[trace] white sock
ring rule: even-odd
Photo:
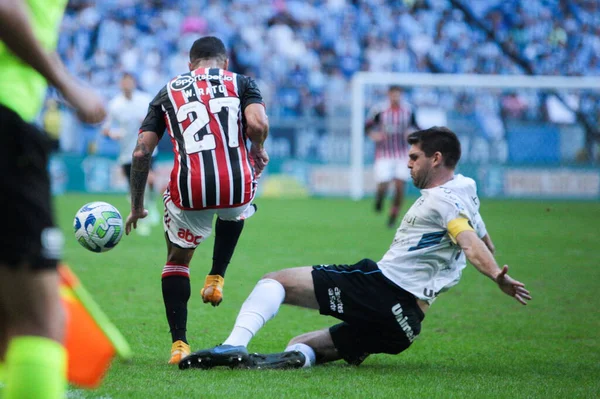
[[[264,326],[266,322],[275,316],[285,297],[285,290],[282,284],[275,280],[271,279],[263,279],[258,282],[253,290],[242,306],[238,315],[233,329],[229,337],[225,340],[224,345],[247,346],[252,337]]]
[[[302,367],[311,367],[315,364],[316,360],[316,355],[313,349],[309,346],[303,343],[299,343],[288,346],[285,350],[285,352],[294,351],[298,351],[304,354],[305,358],[305,363]]]

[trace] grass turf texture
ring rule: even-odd
[[[598,291],[600,278],[598,240],[599,203],[513,201],[483,200],[482,213],[497,248],[497,260],[510,265],[510,274],[527,284],[534,298],[527,308],[501,293],[494,284],[468,265],[460,284],[441,296],[427,314],[419,339],[405,352],[397,356],[374,355],[357,369],[338,362],[305,370],[272,371],[192,370],[184,372],[166,364],[171,346],[160,290],[160,276],[166,252],[161,228],[155,226],[150,237],[128,236],[109,253],[97,254],[82,249],[72,236],[72,218],[82,204],[96,200],[111,202],[127,217],[128,205],[123,196],[71,195],[56,198],[56,211],[67,238],[65,259],[130,342],[136,356],[131,364],[114,363],[102,386],[96,391],[70,390],[70,398],[164,398],[187,397],[248,398],[301,398],[324,397],[338,398],[417,397],[597,397],[600,387],[600,328]],[[371,202],[327,199],[280,200],[258,199],[259,212],[247,222],[227,275],[223,302],[217,309],[202,303],[199,293],[211,262],[213,239],[209,239],[199,247],[191,264],[192,294],[189,304],[188,338],[194,351],[219,344],[227,337],[242,303],[260,277],[267,272],[294,266],[334,263],[353,263],[367,256],[378,261],[393,240],[393,231],[385,227],[386,215],[374,216]],[[337,321],[313,311],[283,306],[278,315],[251,341],[250,351],[279,352],[294,335],[332,325]]]

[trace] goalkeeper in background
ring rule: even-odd
[[[66,387],[66,353],[63,345],[65,321],[59,293],[59,278],[56,264],[62,248],[62,235],[54,225],[52,214],[49,176],[46,170],[50,140],[40,129],[31,123],[40,112],[48,83],[56,87],[77,112],[81,120],[88,123],[98,123],[105,118],[105,108],[96,93],[77,82],[66,70],[54,51],[57,43],[59,27],[67,0],[0,0],[0,126],[2,143],[0,147],[0,208],[3,212],[3,228],[7,233],[0,242],[0,378],[4,380],[4,388],[1,392],[3,399],[26,398],[64,398]]]
[[[390,184],[393,183],[394,191],[394,196],[388,220],[388,227],[395,227],[399,211],[403,201],[406,181],[411,177],[407,166],[408,160],[408,147],[406,139],[411,129],[420,130],[416,122],[415,115],[410,105],[403,100],[403,89],[399,86],[390,86],[388,90],[388,101],[376,106],[370,111],[365,128],[366,134],[375,142],[376,148],[374,168],[374,175],[377,186],[375,204],[375,209],[378,213],[382,211],[384,199]]]

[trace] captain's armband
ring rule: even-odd
[[[452,241],[456,244],[456,238],[458,234],[464,231],[475,231],[469,219],[463,217],[459,217],[450,221],[447,226],[449,235]]]

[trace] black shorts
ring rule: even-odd
[[[49,177],[47,170],[48,155],[52,145],[51,141],[39,128],[22,120],[19,115],[7,107],[0,105],[0,208],[3,214],[3,229],[5,233],[0,241],[0,264],[16,267],[17,265],[26,264],[33,269],[42,269],[55,268],[62,249],[62,235],[58,229],[54,228]]]
[[[385,277],[375,262],[369,259],[364,259],[353,265],[321,265],[313,266],[312,274],[315,291],[321,314],[333,316],[343,321],[329,329],[335,346],[343,359],[352,364],[358,365],[370,354],[380,353],[397,354],[408,348],[420,332],[424,315],[418,305],[414,296],[401,288]]]

